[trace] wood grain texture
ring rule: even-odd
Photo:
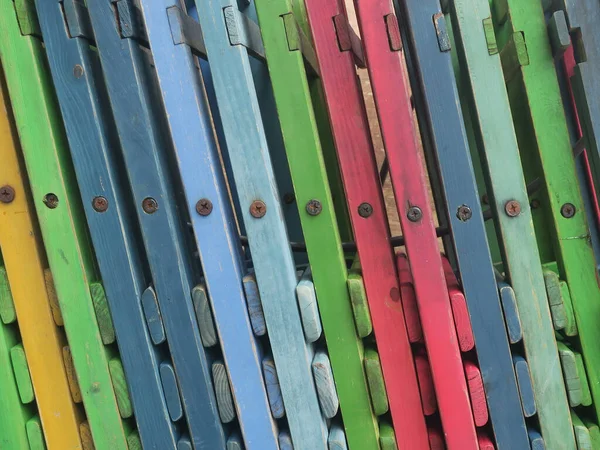
[[[319,134],[310,97],[310,89],[302,54],[296,50],[290,50],[287,40],[282,16],[295,13],[296,20],[305,21],[305,16],[301,2],[260,0],[255,3],[280,121],[298,206],[319,305],[323,327],[340,402],[340,406],[349,446],[368,450],[377,448],[377,424],[370,407],[369,395],[362,363],[362,344],[356,335],[351,304],[346,286],[347,274],[335,212],[319,138]],[[312,200],[319,201],[323,210],[316,216],[310,215],[305,206]],[[312,86],[318,82],[311,79]]]
[[[361,264],[362,278],[374,331],[377,339],[382,368],[394,426],[401,444],[406,437],[417,447],[427,445],[425,423],[421,414],[411,414],[410,410],[419,411],[418,385],[412,359],[407,328],[400,298],[400,287],[394,263],[394,256],[389,246],[390,233],[378,177],[377,167],[361,90],[356,74],[354,55],[349,51],[340,51],[334,20],[335,16],[347,21],[344,3],[340,0],[315,1],[307,0],[306,6],[324,90],[346,196],[346,200]],[[359,212],[361,207],[370,207],[371,214],[366,217]],[[371,2],[370,8],[377,9],[376,3]]]
[[[388,412],[389,408],[389,400],[386,391],[386,387],[383,376],[380,358],[377,352],[371,349],[367,349],[365,352],[364,359],[365,371],[368,383],[371,400],[374,413],[379,416]]]
[[[101,283],[90,283],[90,291],[101,337],[104,345],[109,345],[115,342],[115,332],[106,297],[105,291]]]
[[[63,24],[64,20],[58,2],[40,2],[39,9],[49,65],[65,125],[72,160],[79,185],[79,190],[96,255],[110,312],[119,346],[125,374],[135,381],[128,387],[142,441],[151,446],[175,448],[177,431],[171,422],[166,406],[159,373],[160,356],[152,344],[165,341],[160,322],[146,322],[144,313],[149,313],[150,302],[156,302],[155,294],[144,274],[143,255],[139,253],[138,230],[134,216],[128,211],[132,206],[127,188],[123,182],[119,144],[115,137],[114,123],[109,110],[97,53],[89,47],[90,42],[81,37],[71,38]],[[92,199],[99,195],[106,199],[109,208],[103,213],[99,213],[93,209]],[[76,64],[81,66],[84,75],[77,79],[73,72]]]
[[[462,352],[467,352],[473,349],[475,345],[473,333],[471,325],[469,313],[465,297],[460,288],[458,282],[448,259],[444,257],[442,259],[446,281],[448,286],[448,290],[459,346]]]
[[[322,334],[322,326],[318,307],[316,294],[310,270],[308,268],[302,276],[296,288],[296,293],[304,331],[305,338],[308,343],[312,343],[318,340]]]
[[[582,395],[582,390],[581,381],[578,374],[576,360],[574,352],[562,342],[558,342],[558,348],[562,369],[570,405],[571,407],[575,407],[581,405]]]
[[[497,36],[502,47],[513,33],[523,33],[529,64],[520,68],[512,80],[505,75],[526,181],[541,177],[545,187],[538,196],[541,207],[535,211],[534,219],[542,263],[557,262],[559,269],[559,278],[567,283],[569,288],[584,358],[596,411],[600,406],[600,377],[596,373],[600,365],[600,355],[595,349],[595,344],[600,338],[600,331],[592,318],[600,313],[600,290],[596,278],[596,264],[593,251],[587,240],[589,232],[587,221],[582,211],[582,199],[576,175],[576,170],[554,63],[550,47],[542,5],[535,1],[515,2],[508,0],[510,19],[503,24],[497,23]],[[551,412],[553,423],[551,432],[563,438],[571,435],[565,408],[560,408],[560,421],[555,409]],[[562,216],[561,209],[566,202],[573,204],[577,212],[570,220]],[[557,446],[541,429],[547,447]],[[563,393],[555,393],[550,396],[554,402],[560,397],[564,401]],[[548,371],[544,372],[544,382],[547,387]],[[541,400],[538,404],[539,415],[544,416],[540,408]],[[528,360],[533,375],[532,361]],[[562,427],[561,433],[557,427]]]
[[[64,323],[60,309],[58,298],[54,284],[52,274],[50,270],[47,267],[44,271],[44,277],[46,288],[47,295],[48,295],[53,317],[55,322],[57,326],[63,327]]]
[[[213,316],[205,286],[199,285],[192,290],[192,299],[198,325],[202,342],[205,347],[210,347],[215,346],[218,342],[218,338]]]
[[[253,331],[256,336],[264,336],[267,331],[265,318],[260,296],[255,275],[246,275],[243,279],[243,284],[248,308],[248,312]]]
[[[523,411],[525,417],[532,417],[537,411],[534,392],[531,382],[531,377],[527,361],[522,357],[518,355],[513,355],[513,361],[518,384]]]
[[[326,352],[322,351],[318,351],[315,355],[312,364],[313,375],[322,412],[326,419],[331,419],[337,414],[339,406],[339,402],[332,371],[331,364]]]
[[[140,4],[156,71],[157,91],[167,118],[166,124],[170,132],[168,147],[162,147],[163,151],[172,146],[172,156],[177,164],[183,186],[183,200],[193,226],[196,247],[199,253],[223,354],[223,362],[227,368],[242,435],[248,448],[276,449],[276,435],[262,375],[261,360],[252,331],[242,283],[244,272],[240,245],[211,124],[211,119],[200,77],[190,48],[185,45],[174,45],[166,9],[181,4],[173,0],[149,1],[143,0]],[[188,420],[192,409],[203,408],[201,427],[207,428],[207,413],[215,413],[214,397],[207,393],[203,403],[192,399],[198,390],[196,381],[191,378],[183,383],[182,376],[178,375]],[[206,430],[191,431],[195,448],[223,447],[225,443],[223,435],[211,419],[212,437],[207,439]],[[200,216],[196,211],[196,203],[203,198],[209,198],[214,208],[209,216]],[[168,185],[164,179],[161,183],[164,192],[168,192]],[[202,168],[204,176],[198,177],[197,168]],[[181,340],[178,345],[190,347],[189,343]],[[170,325],[178,326],[175,315]],[[199,364],[194,372],[199,375],[201,368]],[[153,163],[160,170],[160,160]],[[164,211],[174,216],[175,211]],[[180,248],[178,258],[183,256]],[[178,265],[173,258],[174,268]]]
[[[472,361],[465,361],[464,366],[465,374],[470,397],[474,420],[477,427],[482,427],[487,424],[489,417],[488,409],[485,394],[481,371],[479,369]]]
[[[561,290],[560,281],[557,274],[554,271],[544,270],[544,278],[550,309],[555,330],[559,331],[566,327],[567,318]]]
[[[0,266],[0,305],[14,302],[15,312],[21,317],[20,330],[23,347],[29,354],[28,364],[37,398],[37,407],[45,429],[46,441],[49,446],[73,450],[80,445],[78,429],[79,414],[72,401],[62,358],[61,342],[66,336],[57,326],[56,314],[52,306],[52,297],[47,289],[45,264],[40,235],[34,211],[30,201],[25,170],[19,163],[17,136],[9,121],[12,113],[6,96],[4,76],[0,76],[0,157],[3,162],[0,168],[0,185],[11,185],[15,191],[15,198],[11,204],[0,204],[0,246],[6,267]],[[0,318],[5,322],[4,308],[0,306]],[[58,300],[54,297],[59,318]],[[9,280],[13,287],[9,288]]]
[[[307,450],[326,447],[327,429],[321,414],[310,367],[312,352],[305,339],[296,294],[297,282],[294,258],[287,243],[289,239],[302,237],[297,211],[298,195],[294,196],[292,182],[284,176],[289,169],[268,69],[262,62],[250,59],[244,46],[231,45],[223,17],[222,6],[232,8],[253,21],[257,19],[253,1],[240,7],[236,1],[213,2],[205,0],[197,0],[196,4],[200,22],[205,33],[205,41],[222,123],[237,191],[241,204],[242,220],[247,230],[260,297],[283,398],[286,406],[290,434],[297,450]],[[267,214],[259,220],[251,216],[249,208],[254,200],[262,200],[267,206]],[[288,199],[282,203],[274,188],[278,184],[282,195]]]
[[[357,273],[350,273],[347,280],[348,290],[352,307],[357,334],[360,338],[364,338],[370,335],[373,331],[373,325],[369,308],[365,287],[363,276]]]
[[[133,415],[132,405],[129,393],[127,382],[122,364],[119,358],[114,358],[109,361],[109,368],[119,411],[123,419],[131,418]]]
[[[230,423],[235,417],[235,407],[233,401],[230,384],[224,364],[220,362],[216,362],[212,364],[212,372],[216,398],[220,416],[222,423]]]
[[[3,40],[0,51],[10,97],[42,233],[57,292],[79,382],[86,405],[86,414],[91,424],[97,448],[126,449],[124,431],[111,384],[106,351],[101,340],[89,290],[89,283],[97,278],[84,218],[80,207],[78,193],[55,99],[41,42],[34,37],[21,35],[12,3],[3,5],[0,11],[2,28],[10,39]],[[47,207],[54,205],[53,198],[58,202],[55,208]]]
[[[447,442],[449,447],[477,448],[476,436],[450,301],[443,270],[427,186],[425,170],[418,146],[418,137],[413,124],[413,116],[402,54],[390,48],[387,32],[382,18],[395,12],[391,0],[381,0],[369,5],[355,0],[356,9],[364,45],[364,51],[385,146],[390,168],[390,173],[412,275],[421,324],[434,382],[440,414]],[[421,6],[411,5],[409,15],[425,14],[434,8],[434,2],[417,2]],[[422,216],[416,220],[409,220],[410,207],[419,207]],[[423,22],[414,28],[435,30],[431,27],[433,12],[427,16],[427,25]],[[425,429],[420,427],[416,436],[425,443]],[[427,55],[432,61],[441,59],[435,55]],[[447,202],[453,206],[456,200]]]
[[[267,357],[262,360],[262,365],[266,388],[272,415],[277,419],[282,418],[285,414],[285,408],[278,376],[273,358]]]

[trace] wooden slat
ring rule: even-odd
[[[528,363],[522,356],[514,355],[513,359],[521,400],[525,417],[532,417],[537,411],[535,400]]]
[[[326,419],[331,419],[337,414],[339,406],[339,402],[330,362],[326,353],[322,351],[318,351],[315,355],[312,363],[313,375],[322,412]]]
[[[277,419],[282,418],[285,414],[285,407],[283,401],[281,389],[278,376],[273,358],[267,357],[262,360],[262,365],[266,388],[272,415]]]
[[[399,253],[396,259],[400,283],[400,290],[406,324],[407,324],[407,332],[411,343],[424,343],[423,338],[423,333],[419,316],[418,306],[415,293],[412,276],[410,272],[410,268],[405,254]]]
[[[423,350],[415,354],[415,364],[419,383],[423,412],[427,417],[437,412],[437,401],[430,366],[427,357],[426,352]]]

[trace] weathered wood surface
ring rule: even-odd
[[[34,210],[30,203],[31,197],[27,184],[25,169],[19,164],[18,147],[9,103],[5,95],[4,77],[0,75],[0,157],[2,161],[0,168],[0,186],[9,185],[15,190],[15,198],[10,204],[0,203],[0,247],[6,268],[0,267],[0,317],[4,323],[10,323],[18,316],[22,318],[19,328],[24,349],[28,352],[28,363],[37,398],[37,406],[45,428],[47,445],[72,450],[80,444],[78,425],[79,415],[71,398],[62,358],[61,342],[65,339],[64,333],[55,322],[45,279],[45,255],[41,249],[41,239]]]
[[[376,336],[390,409],[397,438],[401,446],[410,441],[413,446],[426,448],[427,438],[424,417],[418,413],[420,409],[419,391],[410,346],[407,328],[400,299],[400,286],[389,241],[390,235],[367,118],[361,89],[356,74],[355,61],[351,45],[341,49],[338,40],[345,35],[350,42],[350,26],[347,21],[344,2],[340,0],[305,1],[323,86],[346,195],[346,199],[361,265],[361,273],[374,331]],[[359,5],[357,11],[362,28],[368,55],[371,43],[379,46],[368,32],[375,24],[380,25],[380,18],[370,26],[363,23],[364,12]],[[380,13],[377,1],[364,6],[372,17]],[[334,26],[337,18],[339,27]],[[364,17],[367,22],[372,19]]]
[[[468,305],[478,358],[481,369],[494,430],[498,446],[510,448],[527,446],[524,420],[521,414],[520,402],[498,293],[484,226],[464,122],[457,90],[451,55],[449,35],[451,23],[446,23],[438,0],[417,1],[413,0],[401,0],[397,11],[406,30],[406,43],[410,51],[409,69],[419,124],[423,133],[423,140],[433,184],[439,183],[443,188],[438,195],[438,215],[440,222],[449,225],[453,240],[447,240],[446,249],[453,264],[458,266],[462,286]],[[480,19],[473,28],[484,33],[483,23]],[[479,13],[480,8],[470,5],[470,10]],[[438,395],[443,425],[444,421],[443,409]],[[447,441],[449,449],[458,444]],[[435,376],[436,368],[431,365]]]
[[[164,331],[155,295],[144,274],[143,257],[136,250],[138,238],[134,235],[138,229],[134,217],[126,211],[131,206],[127,189],[120,174],[119,144],[116,140],[112,115],[107,107],[103,81],[97,53],[89,46],[93,36],[72,36],[63,24],[64,20],[58,2],[39,2],[39,15],[51,72],[57,92],[84,209],[104,285],[94,283],[91,287],[92,299],[102,298],[106,290],[106,301],[112,312],[112,317],[105,309],[102,321],[97,313],[101,334],[106,341],[107,334],[118,337],[124,370],[134,382],[128,387],[142,439],[146,444],[175,448],[177,432],[168,415],[159,373],[160,355],[153,345],[164,341]],[[108,206],[105,212],[95,211],[93,202],[96,197],[102,197]],[[65,12],[73,12],[74,2],[69,0],[65,4]],[[81,77],[76,77],[74,73],[77,64],[81,69]],[[78,22],[68,22],[72,33]],[[117,396],[118,405],[123,405],[123,397]]]
[[[312,365],[313,375],[317,391],[320,406],[323,414],[326,419],[331,419],[337,414],[339,406],[339,402],[332,371],[331,364],[326,352],[322,351],[318,351],[313,359]]]
[[[108,356],[101,339],[88,284],[97,278],[77,187],[72,171],[70,158],[49,74],[41,41],[30,34],[22,35],[18,17],[33,13],[33,8],[20,11],[22,15],[16,16],[14,7],[23,3],[3,2],[0,8],[0,23],[4,37],[0,44],[0,54],[19,136],[42,234],[52,272],[79,383],[97,449],[126,450],[125,433],[112,387],[108,365]],[[35,17],[30,15],[25,22],[30,24]],[[60,11],[58,2],[54,2],[56,13]]]
[[[272,415],[277,419],[282,418],[285,414],[285,409],[279,380],[274,361],[271,357],[265,357],[262,362],[263,372],[268,397]]]
[[[336,425],[332,425],[330,429],[328,440],[328,450],[348,450],[346,442],[346,438],[343,430],[340,426]]]
[[[296,27],[285,28],[286,18],[288,24],[296,20],[302,24],[306,21],[302,4],[285,0],[258,0],[256,6],[259,22],[291,173],[294,184],[295,196],[303,229],[326,340],[340,402],[340,406],[349,446],[369,450],[378,447],[377,424],[371,410],[368,390],[362,364],[362,343],[356,335],[351,304],[346,286],[348,276],[327,175],[318,130],[310,96],[310,88],[319,80],[308,79],[303,56],[294,39],[288,40],[288,32],[292,38],[299,37],[300,29]]]
[[[519,388],[522,406],[525,417],[530,417],[536,414],[537,410],[534,393],[531,381],[531,377],[527,361],[522,357],[516,354],[513,358],[514,366]]]
[[[595,318],[600,316],[600,291],[596,277],[596,264],[593,251],[588,241],[589,231],[577,176],[573,152],[568,131],[542,4],[534,0],[520,1],[507,0],[504,5],[500,2],[495,5],[508,7],[507,15],[496,17],[497,37],[501,48],[506,47],[508,41],[516,42],[515,49],[522,57],[523,65],[519,66],[512,77],[505,75],[526,181],[530,182],[538,178],[543,180],[543,188],[535,197],[541,206],[534,211],[534,221],[542,263],[556,262],[559,278],[568,284],[595,409],[600,408],[600,354],[597,350],[597,343],[600,339],[600,331]],[[552,425],[550,430],[541,430],[548,448],[573,446],[567,408],[562,407],[548,412]],[[549,401],[559,398],[565,402],[563,390],[548,395]],[[567,203],[574,208],[574,215],[564,214]],[[556,436],[557,442],[550,438],[548,432]],[[549,381],[545,373],[544,383]],[[538,410],[543,405],[540,400]]]
[[[521,341],[523,337],[523,332],[520,318],[519,316],[515,293],[511,286],[504,282],[499,282],[498,286],[506,324],[510,344],[515,344]]]
[[[401,299],[410,343],[424,343],[423,337],[423,333],[420,320],[413,279],[407,257],[402,253],[398,253],[396,259],[397,268],[399,275]]]

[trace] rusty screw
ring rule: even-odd
[[[576,210],[575,206],[571,203],[566,203],[562,205],[561,210],[561,215],[567,219],[571,218],[575,215],[576,211]]]
[[[458,208],[457,213],[457,218],[462,221],[465,222],[469,220],[472,216],[472,212],[471,208],[466,205],[462,205]]]
[[[505,210],[506,214],[510,217],[517,217],[521,212],[521,206],[519,202],[515,200],[511,200],[505,203]]]
[[[366,218],[370,217],[373,213],[373,209],[372,205],[366,202],[363,203],[358,206],[358,212],[361,217]]]
[[[15,197],[15,193],[14,189],[10,186],[9,185],[5,185],[1,187],[0,188],[0,202],[5,203],[7,204],[12,202],[13,201]]]
[[[315,199],[311,199],[306,205],[306,210],[308,214],[312,216],[316,216],[320,214],[322,210],[322,205],[320,201]]]
[[[265,203],[263,201],[259,200],[254,200],[256,201],[253,201],[250,207],[250,214],[255,218],[260,218],[264,217],[267,211],[267,207]]]
[[[146,197],[142,202],[142,207],[144,212],[148,214],[152,214],[156,212],[158,209],[158,204],[157,202],[154,198],[150,197]]]
[[[421,209],[417,206],[410,206],[407,212],[407,218],[412,222],[417,222],[421,220],[423,214]]]
[[[213,205],[211,201],[209,199],[203,198],[196,203],[196,212],[200,215],[202,216],[206,216],[210,215],[213,209]]]
[[[92,205],[93,209],[97,212],[101,213],[105,212],[108,208],[108,201],[105,197],[101,196],[97,196],[93,198]]]
[[[77,64],[74,66],[73,73],[76,78],[81,78],[84,72],[84,70],[82,66],[78,64]]]
[[[46,206],[50,209],[55,209],[58,205],[59,201],[57,196],[54,193],[50,193],[45,195],[43,201]]]

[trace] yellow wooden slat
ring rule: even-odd
[[[0,158],[0,186],[10,185],[15,191],[14,201],[0,204],[0,245],[7,270],[23,344],[25,350],[48,448],[60,450],[82,449],[78,428],[81,416],[71,398],[61,351],[64,338],[54,322],[44,276],[44,257],[41,248],[41,238],[38,233],[33,210],[29,205],[25,174],[21,170],[17,156],[18,146],[15,133],[11,126],[11,122],[3,77],[0,81]]]

